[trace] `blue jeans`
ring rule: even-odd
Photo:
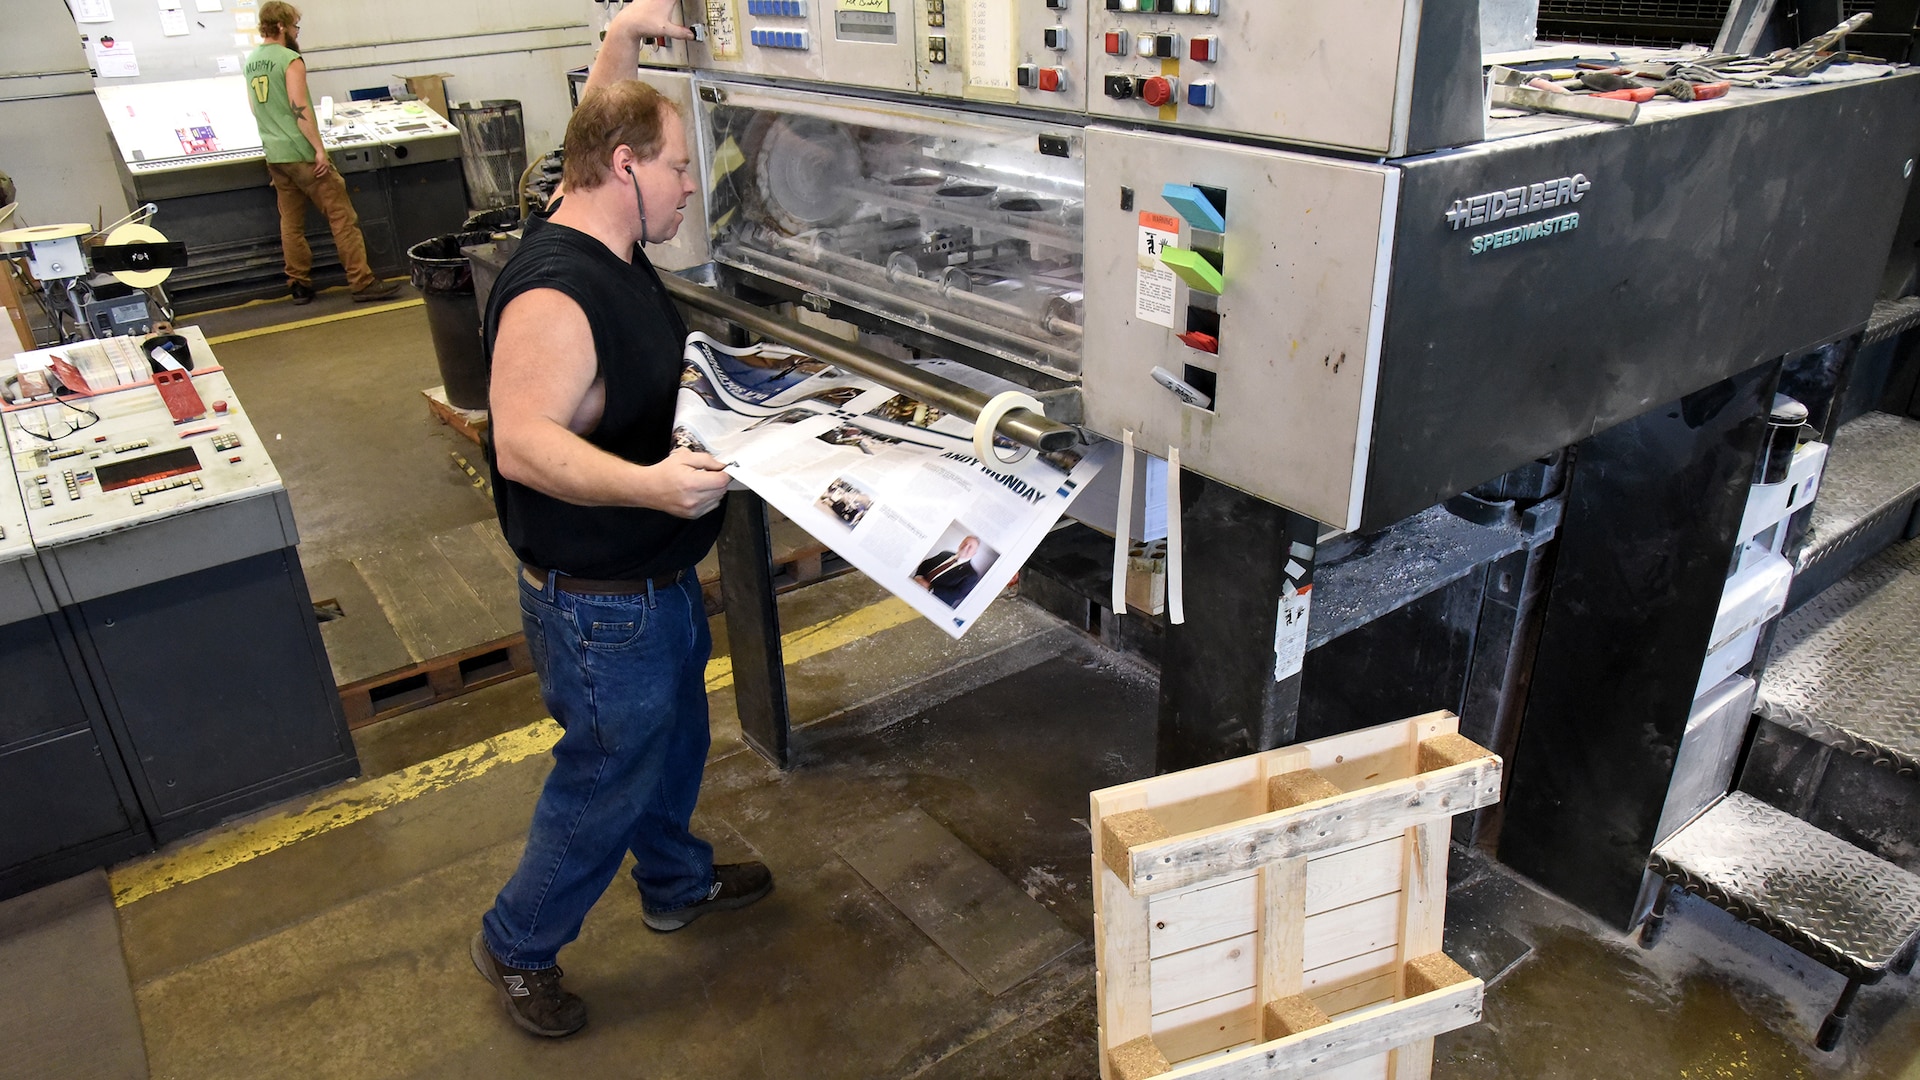
[[[710,742],[704,673],[712,645],[697,578],[689,570],[676,585],[629,596],[584,596],[556,591],[552,575],[538,588],[520,575],[523,626],[546,706],[564,730],[553,751],[554,764],[537,803],[522,861],[481,922],[487,943],[497,960],[518,969],[552,967],[561,948],[577,937],[587,912],[607,888],[629,849],[636,858],[633,875],[647,911],[671,911],[704,900],[713,880],[712,847],[689,831]]]

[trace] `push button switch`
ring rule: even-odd
[[[1178,90],[1178,79],[1170,76],[1154,76],[1143,80],[1139,90],[1139,95],[1146,104],[1156,107],[1163,106],[1174,100]]]
[[[1134,76],[1126,74],[1117,73],[1105,75],[1103,86],[1105,94],[1109,97],[1118,100],[1124,100],[1132,98],[1136,95],[1136,80]]]

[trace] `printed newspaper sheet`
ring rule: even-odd
[[[1116,448],[1104,443],[1049,454],[1025,453],[1019,460],[983,462],[975,454],[970,423],[781,345],[729,348],[698,332],[689,338],[676,413],[675,444],[702,449],[727,462],[730,475],[957,639],[979,618]],[[933,360],[919,366],[991,394],[1014,386],[954,362]],[[997,437],[1003,459],[1021,448]]]

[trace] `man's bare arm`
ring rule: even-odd
[[[676,0],[635,0],[618,13],[609,24],[604,41],[592,65],[582,96],[602,86],[635,78],[641,39],[667,37],[690,41],[694,36],[688,28],[672,21],[670,15]]]
[[[304,60],[297,58],[287,65],[287,86],[289,102],[297,125],[314,150],[315,176],[326,176],[330,170],[330,161],[325,148],[311,103]]]
[[[553,289],[536,289],[514,298],[502,313],[493,354],[490,388],[490,420],[497,464],[502,476],[578,506],[646,506],[685,518],[698,518],[716,507],[729,482],[721,462],[709,455],[679,449],[655,466],[638,466],[596,447],[581,437],[600,420],[601,402],[592,334],[584,313],[572,299]]]

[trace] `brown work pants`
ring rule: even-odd
[[[277,197],[286,274],[290,282],[308,286],[312,285],[312,254],[306,238],[306,212],[309,202],[326,217],[351,289],[358,292],[378,282],[370,267],[358,219],[344,182],[336,168],[323,177],[316,176],[314,163],[308,162],[268,163],[268,169]]]

